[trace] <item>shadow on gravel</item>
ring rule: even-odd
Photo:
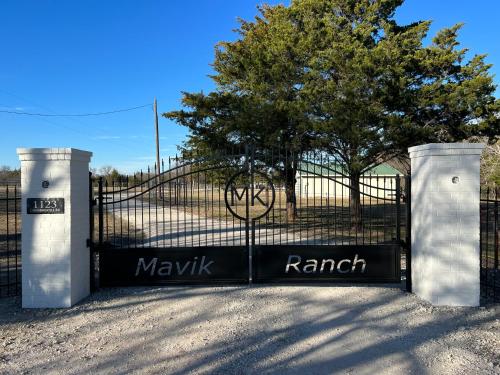
[[[343,285],[333,293],[322,293],[323,287],[264,286],[224,287],[186,287],[103,289],[75,307],[64,310],[22,310],[19,298],[9,298],[0,301],[0,329],[17,324],[29,326],[72,324],[72,320],[79,319],[75,336],[68,332],[66,340],[80,340],[98,348],[118,343],[114,349],[88,359],[83,355],[84,349],[54,357],[51,369],[64,368],[64,373],[75,374],[102,372],[127,372],[144,370],[148,373],[184,374],[188,373],[253,374],[301,374],[348,373],[354,369],[370,369],[371,373],[384,373],[388,364],[395,363],[401,371],[419,374],[429,373],[429,370],[416,353],[423,345],[432,343],[464,327],[470,329],[495,320],[495,314],[484,314],[485,310],[468,308],[456,309],[431,307],[413,296],[392,288],[377,287],[365,298],[368,288]],[[37,374],[46,358],[41,354],[23,370]],[[433,355],[439,357],[447,348],[434,350]]]

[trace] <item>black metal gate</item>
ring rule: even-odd
[[[93,274],[101,286],[169,284],[174,283],[222,283],[328,281],[401,282],[401,252],[406,250],[409,220],[409,178],[399,176],[387,166],[377,167],[361,176],[358,186],[351,186],[351,179],[334,160],[321,152],[301,153],[283,149],[261,150],[246,147],[245,150],[215,154],[209,157],[192,159],[171,158],[161,166],[161,174],[156,168],[130,176],[100,177],[92,183],[93,221]]]
[[[19,295],[21,291],[21,196],[20,181],[13,181],[11,182],[1,182],[0,185],[0,298],[10,296]]]
[[[481,269],[480,273],[481,287],[481,303],[491,303],[500,302],[500,208],[500,187],[491,188],[487,187],[481,188],[480,211],[480,261]]]

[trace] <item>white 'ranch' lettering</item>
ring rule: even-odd
[[[290,268],[291,267],[295,268],[295,269],[298,273],[302,273],[301,272],[298,267],[301,261],[301,257],[297,255],[289,255],[285,269],[285,273],[288,273]],[[296,262],[294,263],[292,263],[292,259],[294,259],[295,257]]]
[[[323,259],[321,265],[320,272],[321,274],[324,270],[325,265],[329,262],[331,264],[330,267],[330,271],[328,272],[332,273],[334,271],[335,261],[332,259]]]
[[[303,271],[305,273],[315,273],[317,269],[317,266],[318,262],[314,259],[309,259],[305,261],[307,262],[305,263],[309,263],[304,266]]]
[[[361,263],[362,264],[361,269],[361,273],[364,273],[365,271],[366,265],[366,261],[363,259],[358,259],[358,254],[356,254],[354,259],[353,262],[352,268],[352,272],[354,272],[357,264]]]
[[[319,273],[327,272],[332,273],[336,271],[341,274],[360,272],[358,273],[365,273],[366,267],[366,260],[359,258],[358,254],[355,254],[354,259],[343,259],[337,262],[337,267],[334,267],[336,263],[334,259],[322,259],[320,268],[319,269]],[[285,268],[285,273],[318,273],[318,265],[319,261],[315,259],[307,259],[302,265],[302,258],[298,255],[293,254],[288,256],[287,262]]]
[[[350,271],[350,266],[348,269],[344,270],[341,269],[342,264],[345,263],[351,263],[351,260],[347,259],[342,259],[344,260],[339,261],[337,265],[337,269],[339,273],[349,273]]]

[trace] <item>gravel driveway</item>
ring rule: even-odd
[[[236,287],[180,287],[103,289],[71,309],[24,310],[20,308],[20,298],[0,299],[0,374],[25,373],[76,374],[95,373],[194,374],[329,374],[336,373],[359,374],[500,374],[500,306],[483,308],[435,308],[396,288],[373,286],[253,286]]]

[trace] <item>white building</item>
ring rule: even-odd
[[[344,172],[340,166],[336,164],[320,165],[303,162],[299,166],[296,177],[296,193],[298,197],[335,197],[348,198],[351,192],[348,174]],[[360,182],[361,199],[380,198],[395,198],[396,179],[396,175],[402,175],[402,173],[387,164],[381,164],[369,170],[361,177]]]

